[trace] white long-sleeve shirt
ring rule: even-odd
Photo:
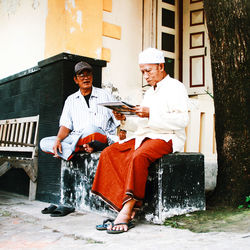
[[[161,139],[167,142],[172,138],[173,148],[173,152],[179,151],[180,152],[184,150],[184,145],[186,137],[185,134],[185,128],[187,125],[189,120],[188,111],[188,96],[184,85],[176,79],[172,79],[168,74],[164,79],[157,83],[156,90],[152,86],[145,94],[141,106],[149,107],[150,113],[148,118],[127,117],[127,119],[123,128],[130,130],[135,130],[133,136],[123,141],[126,141],[132,138],[136,138],[135,148],[138,148],[143,140],[147,137],[153,139]]]

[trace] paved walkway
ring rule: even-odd
[[[239,233],[225,232],[201,233],[193,233],[187,230],[175,229],[168,227],[157,225],[140,224],[126,233],[118,235],[110,235],[103,231],[97,231],[94,226],[100,223],[104,219],[102,216],[88,212],[81,212],[77,211],[64,217],[52,217],[42,214],[41,210],[48,206],[48,203],[37,201],[28,201],[26,197],[4,192],[0,192],[0,249],[61,249],[122,249],[135,250],[139,249],[148,250],[159,250],[163,249],[170,250],[180,250],[184,249],[197,250],[222,250],[226,249],[239,250],[245,250],[250,249],[250,232]]]

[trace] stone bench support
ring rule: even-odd
[[[146,194],[143,209],[139,212],[140,217],[156,224],[162,224],[166,218],[172,216],[200,210],[205,210],[204,166],[204,156],[199,153],[177,153],[166,155],[149,166],[149,175],[146,187]],[[94,153],[90,155],[86,154],[77,155],[72,161],[62,161],[61,166],[61,203],[67,205],[73,206],[80,210],[94,211],[100,214],[109,216],[113,214],[105,203],[98,197],[91,193],[91,188],[99,158],[100,153]]]

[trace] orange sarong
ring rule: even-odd
[[[136,206],[140,207],[145,194],[145,187],[148,175],[148,168],[150,164],[161,157],[166,154],[172,153],[172,139],[168,143],[160,139],[152,139],[146,138],[138,149],[134,150],[135,143],[135,139],[130,140],[120,144],[116,142],[102,151],[92,187],[92,192],[99,196],[111,206],[115,211],[120,211],[125,203],[132,198],[137,200]]]

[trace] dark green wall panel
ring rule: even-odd
[[[106,62],[71,54],[63,53],[39,62],[37,66],[6,78],[0,80],[0,119],[7,119],[30,116],[39,114],[39,141],[46,136],[57,135],[59,120],[65,99],[71,94],[79,89],[73,80],[73,75],[74,65],[81,60],[86,61],[93,66],[94,74],[94,78],[93,85],[97,87],[101,87],[102,67],[106,67]],[[46,154],[39,149],[39,158],[37,199],[44,201],[58,203],[60,200],[60,189],[61,167],[60,160],[54,158],[50,155]],[[13,169],[0,178],[0,188],[12,192],[17,192],[23,194],[28,195],[29,180],[22,169]]]

